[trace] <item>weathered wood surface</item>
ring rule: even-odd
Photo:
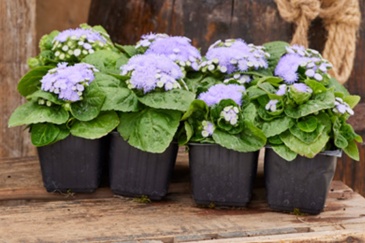
[[[9,157],[20,157],[34,155],[34,148],[30,144],[29,137],[24,128],[16,128],[8,129],[7,123],[11,113],[23,101],[17,91],[17,83],[21,76],[26,73],[27,69],[26,61],[28,57],[35,55],[35,0],[23,1],[25,0],[0,0],[0,75],[1,73],[0,82],[1,84],[0,95],[0,158]]]
[[[107,187],[98,189],[94,194],[69,194],[47,193],[42,185],[38,160],[34,157],[21,160],[7,160],[0,162],[0,242],[147,242],[190,242],[275,242],[279,241],[294,242],[302,242],[315,241],[329,242],[338,241],[342,242],[365,241],[365,199],[339,181],[333,181],[324,212],[316,216],[295,215],[291,214],[274,212],[268,208],[265,198],[265,190],[260,183],[255,183],[254,198],[247,208],[221,208],[213,209],[197,207],[191,197],[187,153],[180,152],[169,192],[164,201],[145,204],[132,199],[115,196]]]
[[[294,30],[294,26],[284,21],[280,16],[273,0],[237,1],[215,0],[204,1],[186,0],[182,1],[168,0],[127,0],[123,1],[111,0],[107,2],[100,0],[92,0],[89,15],[89,23],[93,25],[100,24],[106,27],[114,41],[124,44],[133,44],[137,42],[141,35],[151,32],[158,32],[176,35],[185,35],[193,40],[194,45],[201,47],[203,55],[208,46],[219,39],[238,38],[257,44],[277,40],[290,41]],[[345,155],[338,165],[336,179],[342,180],[358,192],[365,196],[365,146],[360,144],[361,156],[361,163],[351,160]],[[365,21],[362,21],[358,40],[354,69],[351,76],[346,85],[350,92],[365,97],[365,84],[364,80],[365,72]],[[326,33],[320,19],[316,19],[310,28],[309,35],[310,47],[322,51],[324,46]],[[365,104],[363,99],[355,110],[356,114],[350,121],[365,140]],[[359,1],[362,15],[365,16],[365,1]]]

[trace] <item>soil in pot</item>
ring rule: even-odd
[[[257,171],[258,152],[243,153],[227,149],[215,144],[189,144],[189,160],[193,198],[197,204],[207,206],[211,205],[224,206],[246,206],[251,199],[253,186]]]
[[[142,151],[129,145],[118,133],[111,133],[109,170],[110,184],[112,191],[116,194],[129,197],[137,197],[146,196],[152,200],[160,200],[167,195],[170,180],[174,167],[178,150],[178,143],[171,143],[169,147],[162,153],[151,153]]]
[[[280,157],[271,148],[266,148],[264,165],[265,183],[267,194],[267,200],[270,208],[279,211],[293,212],[295,210],[302,213],[318,214],[323,210],[330,185],[334,175],[336,167],[337,157],[341,156],[341,151],[330,151],[318,154],[315,158],[309,158],[298,156],[292,161],[287,161]]]

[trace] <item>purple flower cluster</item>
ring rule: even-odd
[[[148,54],[157,54],[166,56],[175,62],[183,68],[190,67],[195,70],[199,70],[199,64],[201,60],[201,56],[198,49],[191,45],[191,41],[189,38],[181,36],[175,36],[169,37],[159,38],[153,41],[148,48],[145,53]]]
[[[256,70],[260,68],[267,68],[268,64],[266,59],[269,55],[262,46],[256,46],[252,44],[246,44],[243,40],[239,39],[230,39],[223,42],[219,41],[211,45],[206,55],[207,61],[201,62],[201,67],[202,71],[210,71],[212,72],[217,70],[222,73],[229,74],[236,72],[244,72],[250,70]]]
[[[141,36],[141,40],[137,42],[136,46],[134,47],[137,49],[144,48],[148,48],[155,40],[167,38],[170,37],[167,34],[157,33],[158,34],[150,33]]]
[[[212,86],[205,92],[201,93],[198,97],[199,100],[203,100],[209,107],[213,106],[217,104],[222,100],[227,99],[232,99],[237,105],[241,106],[242,102],[243,91],[244,93],[245,91],[245,87],[235,84],[217,84],[213,86]]]
[[[239,115],[239,111],[238,107],[232,106],[227,106],[221,111],[220,116],[225,119],[225,121],[230,123],[232,126],[237,125],[238,120],[239,118],[238,113]]]
[[[303,93],[313,93],[313,91],[310,87],[303,83],[295,83],[291,86],[297,91]]]
[[[291,84],[297,82],[299,78],[298,69],[301,67],[305,69],[305,75],[318,81],[322,81],[324,76],[332,66],[327,60],[323,59],[321,55],[315,50],[310,49],[306,49],[302,46],[296,45],[291,46],[286,48],[287,54],[281,57],[276,67],[274,74],[284,79],[287,84]]]
[[[83,63],[79,63],[72,66],[67,66],[67,63],[59,63],[56,68],[49,70],[47,74],[41,79],[41,89],[44,91],[50,92],[58,95],[58,98],[66,101],[73,102],[81,100],[83,92],[88,85],[94,80],[94,72],[98,71],[95,67],[89,64]]]
[[[206,120],[202,121],[202,124],[203,128],[201,133],[204,138],[205,136],[205,138],[210,136],[214,133],[215,127],[213,123],[208,121],[204,121]]]
[[[98,32],[91,29],[86,29],[78,28],[76,29],[69,29],[61,32],[54,38],[53,43],[52,50],[54,51],[55,59],[58,61],[69,61],[75,59],[80,60],[87,55],[91,54],[98,50],[103,49],[111,49],[106,39],[103,35]]]
[[[348,113],[350,115],[354,115],[354,112],[347,103],[340,98],[338,97],[336,97],[335,100],[335,108],[333,110],[334,112],[342,114]]]
[[[137,55],[133,57],[129,60],[127,64],[121,66],[121,75],[131,75],[131,78],[127,82],[129,88],[141,90],[145,93],[150,92],[157,88],[162,88],[166,91],[176,88],[182,88],[177,80],[181,79],[183,77],[183,73],[178,65],[167,57],[163,55],[151,54],[145,54],[143,55]]]
[[[265,109],[269,111],[274,112],[277,110],[277,103],[280,101],[275,99],[273,100],[271,100],[266,104]]]

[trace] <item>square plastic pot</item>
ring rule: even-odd
[[[103,166],[107,159],[107,152],[104,146],[106,138],[93,140],[84,139],[70,135],[65,139],[50,145],[37,148],[40,162],[42,175],[44,186],[48,192],[93,192],[99,187]]]
[[[266,148],[264,166],[265,182],[269,207],[275,210],[292,212],[296,209],[303,213],[314,214],[319,214],[323,210],[331,182],[335,173],[337,158],[341,156],[341,151],[330,151],[321,153],[312,158],[303,157],[298,155],[293,161],[286,161],[278,155],[270,148]]]
[[[135,197],[146,196],[152,200],[160,200],[167,195],[170,180],[174,167],[178,150],[178,143],[171,143],[169,147],[162,153],[151,153],[142,151],[129,145],[116,131],[110,134],[111,138],[110,143],[110,152],[109,169],[110,185],[111,189],[115,194],[130,197]]]
[[[258,156],[258,152],[243,153],[227,149],[215,144],[194,144],[189,144],[189,158],[191,178],[192,193],[194,199],[197,204],[206,206],[212,204],[219,206],[246,206],[251,199],[253,186],[257,171]]]

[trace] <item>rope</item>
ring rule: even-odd
[[[291,44],[299,44],[308,47],[308,30],[311,23],[316,17],[323,18],[324,26],[328,33],[327,39],[323,53],[323,57],[330,61],[334,65],[331,73],[340,83],[344,84],[350,76],[353,66],[356,47],[356,36],[360,25],[361,17],[358,0],[275,0],[281,17],[288,22],[295,23],[296,29],[292,39]]]

